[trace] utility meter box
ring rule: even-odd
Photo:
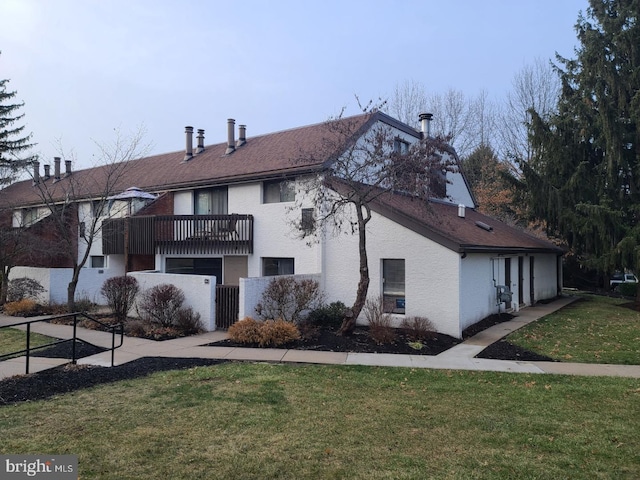
[[[512,293],[509,287],[502,285],[498,285],[497,287],[496,285],[498,303],[508,303],[512,301]]]

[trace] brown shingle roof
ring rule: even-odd
[[[118,193],[133,186],[149,192],[155,192],[206,185],[224,184],[296,174],[320,169],[334,152],[327,151],[327,137],[332,134],[326,129],[327,122],[248,138],[247,143],[237,148],[235,152],[225,156],[226,142],[207,146],[203,152],[184,163],[185,152],[181,151],[151,156],[129,162],[126,172],[113,188],[109,188],[109,194]],[[63,178],[54,184],[53,179],[46,180],[48,186],[59,197],[67,194],[73,181],[75,198],[99,197],[104,191],[104,183],[111,166],[105,165],[72,172],[72,178]],[[31,179],[11,185],[2,191],[2,196],[12,205],[19,206],[42,203]],[[349,124],[355,134],[367,125],[378,114],[365,114],[338,120]]]
[[[459,252],[524,253],[542,252],[562,254],[563,250],[552,243],[533,236],[518,228],[512,227],[498,220],[480,213],[470,208],[465,208],[465,218],[458,217],[458,205],[437,201],[427,202],[416,197],[395,193],[385,193],[372,202],[371,209],[412,230],[452,250]],[[491,228],[489,230],[479,227],[478,222]]]

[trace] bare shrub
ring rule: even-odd
[[[26,277],[14,278],[8,283],[7,298],[8,302],[14,302],[25,299],[37,300],[38,295],[45,291],[44,287],[36,280]]]
[[[286,344],[300,338],[300,333],[295,324],[281,319],[276,320],[265,320],[260,327],[261,338],[259,344],[261,346],[278,346]]]
[[[393,343],[396,339],[396,332],[391,323],[391,316],[383,312],[384,311],[382,298],[378,297],[374,299],[368,299],[363,307],[363,311],[369,325],[369,334],[374,341],[379,345]]]
[[[133,319],[128,321],[125,328],[126,334],[133,337],[145,337],[147,330],[147,323],[140,319]]]
[[[402,319],[401,327],[406,333],[410,340],[415,341],[420,341],[432,339],[435,333],[435,327],[432,321],[425,317],[413,316]]]
[[[107,300],[108,304],[117,320],[121,323],[125,321],[139,291],[139,285],[137,280],[133,277],[124,275],[107,279],[103,284],[101,288],[101,293]]]
[[[228,334],[231,340],[239,343],[252,344],[256,344],[260,343],[261,339],[260,327],[261,323],[250,317],[245,317],[244,319],[240,320],[229,327]]]
[[[192,335],[200,333],[203,331],[203,326],[201,320],[201,316],[198,312],[194,312],[191,307],[188,307],[179,309],[175,321],[175,327],[179,330],[182,335]]]
[[[169,327],[173,325],[185,300],[185,296],[181,289],[171,284],[160,284],[144,292],[137,306],[139,315],[144,319],[151,321],[165,327]]]
[[[13,302],[9,302],[4,305],[4,310],[5,314],[12,316],[26,316],[34,312],[37,308],[37,303],[31,299],[26,298]]]
[[[298,280],[290,276],[278,276],[272,280],[262,294],[261,300],[256,307],[256,313],[263,319],[280,319],[291,322],[298,323],[303,319],[304,313],[317,307],[321,304],[323,297],[318,281],[308,279]]]

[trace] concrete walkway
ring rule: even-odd
[[[481,359],[473,358],[489,345],[521,327],[561,308],[575,300],[571,297],[563,297],[553,302],[523,309],[510,321],[499,324],[487,329],[446,351],[436,356],[331,352],[299,350],[222,347],[205,346],[208,344],[227,338],[226,332],[210,332],[199,335],[160,342],[125,336],[123,346],[115,351],[115,364],[119,365],[143,357],[205,358],[249,361],[382,366],[528,373],[541,373],[598,376],[616,376],[640,378],[640,366],[516,361]],[[72,326],[43,323],[32,324],[32,331],[57,338],[72,338]],[[25,358],[21,357],[0,363],[0,379],[25,373]],[[100,346],[109,347],[111,343],[111,334],[85,329],[79,329],[79,338]],[[36,372],[69,362],[71,360],[30,357],[30,372]],[[79,364],[110,366],[112,353],[108,351],[78,360]],[[16,323],[19,319],[0,315],[0,326]]]

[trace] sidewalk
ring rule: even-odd
[[[517,329],[557,310],[572,302],[573,297],[563,297],[551,303],[524,308],[510,321],[499,324],[483,331],[437,356],[332,352],[299,350],[220,347],[205,346],[228,337],[226,332],[208,332],[200,335],[159,342],[125,336],[123,346],[115,351],[115,364],[119,365],[144,357],[204,358],[248,361],[381,366],[528,373],[540,373],[597,376],[619,376],[640,378],[640,365],[613,365],[546,362],[533,362],[481,359],[473,358],[486,347]],[[72,338],[72,327],[45,323],[32,324],[32,331],[57,338]],[[0,379],[24,373],[26,360],[22,357],[0,363]],[[111,334],[92,330],[80,329],[79,338],[100,346],[108,347],[111,343]],[[50,359],[39,357],[30,357],[30,373],[51,368],[69,361],[64,359]],[[112,353],[108,351],[78,360],[79,364],[110,366]],[[0,316],[0,325],[7,325],[19,321],[15,317]]]

